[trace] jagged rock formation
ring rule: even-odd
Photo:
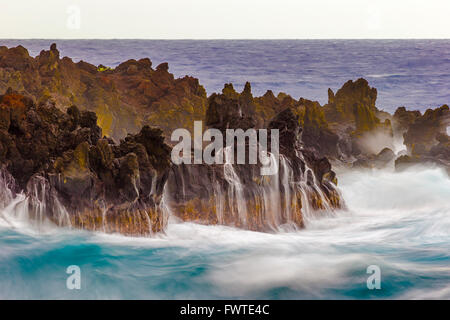
[[[30,218],[41,220],[48,219],[56,224],[92,230],[121,233],[131,235],[143,235],[161,231],[167,221],[160,203],[170,166],[170,148],[164,143],[161,130],[144,126],[138,134],[128,136],[118,145],[106,138],[102,138],[95,113],[87,111],[80,111],[76,106],[70,106],[65,114],[48,101],[35,105],[31,99],[10,91],[0,97],[0,162],[3,167],[3,177],[8,177],[11,191],[17,193],[26,192]]]
[[[288,108],[297,116],[302,130],[301,142],[304,150],[311,150],[319,157],[326,157],[337,164],[360,168],[380,168],[393,165],[397,157],[397,168],[403,167],[407,164],[431,162],[449,168],[449,159],[447,155],[449,151],[447,129],[450,123],[447,104],[434,110],[429,109],[422,115],[420,111],[410,111],[403,107],[398,108],[393,116],[376,108],[377,89],[371,87],[365,79],[355,81],[348,81],[335,94],[329,89],[329,102],[322,107],[318,102],[301,98],[297,100],[281,92],[276,98],[269,90],[263,97],[250,98],[246,105],[251,105],[254,112],[246,121],[257,126],[267,124],[266,115]],[[394,150],[396,144],[400,144],[404,141],[407,153],[395,154]],[[234,97],[239,96],[229,83],[223,90],[225,95],[231,92]],[[248,83],[246,87],[247,92],[250,87]]]
[[[393,136],[390,119],[381,120],[383,114],[377,109],[375,105],[377,94],[377,90],[370,87],[365,79],[359,79],[354,82],[350,80],[340,89],[334,94],[331,89],[328,90],[329,100],[327,104],[323,106],[323,113],[325,117],[328,130],[334,134],[333,138],[337,141],[337,147],[332,149],[326,148],[326,145],[321,145],[322,152],[326,155],[341,160],[349,162],[353,162],[360,159],[365,160],[381,151],[382,147],[373,149],[368,148],[364,140],[368,136],[378,134],[384,135],[386,140],[390,140]],[[388,146],[392,148],[392,142],[386,141]],[[332,155],[328,150],[332,150]]]
[[[129,235],[147,235],[163,230],[167,221],[168,210],[185,221],[196,221],[211,224],[225,224],[252,230],[267,231],[276,229],[285,224],[302,228],[305,214],[311,214],[312,210],[340,208],[342,203],[336,188],[336,177],[327,159],[317,157],[311,150],[302,150],[300,125],[298,117],[288,108],[276,115],[269,124],[268,129],[280,129],[280,168],[274,176],[260,176],[260,165],[191,165],[172,166],[170,162],[170,147],[165,144],[161,130],[144,126],[138,134],[129,135],[118,144],[107,138],[102,138],[95,113],[87,111],[81,111],[75,106],[68,107],[66,113],[61,111],[49,100],[35,104],[31,99],[10,90],[0,98],[0,162],[3,166],[2,182],[9,181],[7,189],[16,193],[25,192],[30,219],[42,221],[47,219],[58,225],[110,232],[118,232]],[[208,112],[207,123],[216,125],[220,128],[240,128],[249,121],[255,109],[247,108],[241,94],[235,99],[222,94],[210,97],[210,110],[216,109],[219,113]],[[162,203],[163,192],[170,173],[168,190],[172,196]],[[245,108],[236,113],[240,106]]]
[[[82,61],[75,63],[68,57],[62,58],[54,43],[48,51],[44,50],[35,58],[31,57],[26,49],[21,46],[13,48],[0,47],[0,92],[5,92],[9,87],[21,94],[32,98],[35,102],[51,99],[56,102],[56,106],[63,111],[70,105],[77,105],[86,110],[96,112],[98,119],[98,124],[102,129],[104,135],[114,138],[118,141],[129,133],[137,133],[143,125],[157,126],[162,129],[167,138],[175,128],[184,127],[190,129],[194,120],[202,119],[206,110],[206,92],[196,79],[188,76],[178,79],[168,72],[168,66],[166,62],[153,69],[151,59],[129,60],[122,63],[114,69],[93,65]]]
[[[407,131],[408,127],[413,123],[414,123],[417,118],[421,117],[421,112],[416,110],[414,111],[408,110],[404,107],[398,107],[393,116],[394,122],[393,121],[393,126],[395,130],[403,133]]]
[[[434,109],[428,109],[423,115],[419,112],[410,112],[402,108],[397,109],[394,115],[394,119],[403,130],[404,143],[407,148],[408,154],[400,157],[395,161],[396,167],[400,169],[418,163],[433,163],[445,167],[450,173],[450,138],[447,133],[447,129],[450,125],[450,113],[448,105],[444,105],[439,108]]]
[[[434,110],[429,108],[424,114],[419,116],[409,123],[404,134],[404,143],[408,150],[413,155],[420,155],[428,152],[442,140],[439,137],[447,134],[447,128],[450,124],[450,114],[448,105],[443,105],[443,106]]]
[[[356,82],[349,81],[334,94],[329,88],[329,102],[322,107],[317,101],[313,101],[303,98],[296,100],[286,94],[280,93],[276,98],[270,90],[261,97],[253,97],[249,82],[245,86],[244,91],[240,94],[236,92],[231,84],[226,84],[222,91],[222,95],[236,100],[237,108],[230,108],[234,110],[234,115],[246,110],[253,110],[248,119],[239,120],[248,123],[240,123],[244,127],[262,127],[267,126],[271,118],[288,107],[299,118],[299,123],[302,128],[302,144],[307,148],[315,150],[318,156],[346,162],[350,164],[359,159],[367,159],[377,154],[385,147],[392,147],[392,141],[386,141],[386,145],[375,150],[364,148],[364,141],[366,136],[374,134],[386,136],[387,140],[393,140],[393,130],[391,124],[391,116],[377,109],[375,105],[377,94],[376,89],[370,87],[365,79],[358,79]],[[213,118],[219,107],[208,108],[206,118]],[[210,101],[216,99],[220,99],[220,95],[214,94],[210,97]],[[212,119],[211,127],[219,119]],[[224,115],[224,117],[229,117],[233,114]],[[228,109],[227,106],[219,106]]]
[[[305,215],[312,214],[313,210],[323,209],[329,212],[344,206],[336,187],[337,180],[328,160],[317,156],[313,150],[304,150],[301,140],[301,128],[298,116],[294,114],[290,108],[286,108],[271,119],[266,128],[280,130],[280,163],[278,173],[264,177],[260,173],[261,164],[231,164],[231,156],[225,150],[225,163],[208,166],[200,165],[175,165],[169,179],[168,188],[172,196],[169,202],[173,214],[186,221],[194,221],[209,224],[225,224],[253,230],[267,231],[276,229],[283,225],[302,227]],[[224,138],[226,129],[245,129],[264,126],[259,120],[249,83],[241,94],[236,93],[230,85],[226,85],[222,94],[213,94],[210,98],[205,121],[207,126],[221,130]]]
[[[276,96],[270,90],[260,97],[254,97],[248,82],[240,94],[227,83],[221,93],[208,97],[196,78],[186,77],[177,80],[169,73],[167,64],[161,64],[153,70],[150,59],[130,60],[113,69],[101,65],[97,67],[82,61],[77,63],[66,57],[61,59],[54,44],[49,51],[43,51],[35,59],[22,47],[10,48],[0,47],[0,92],[7,92],[0,97],[0,128],[1,200],[8,199],[18,207],[19,199],[12,197],[22,192],[20,206],[29,208],[29,216],[36,220],[47,219],[59,225],[134,235],[146,235],[164,230],[169,212],[184,221],[229,225],[252,230],[267,231],[286,225],[302,227],[306,217],[315,211],[330,212],[344,205],[337,188],[337,179],[330,162],[358,168],[382,168],[394,163],[398,169],[417,163],[432,162],[450,170],[450,140],[446,130],[450,123],[448,105],[423,113],[399,108],[393,116],[376,108],[377,91],[363,79],[348,82],[334,94],[330,89],[328,103],[322,106],[317,102],[302,98],[297,100],[282,92]],[[194,120],[203,120],[206,127],[218,129],[223,133],[228,129],[278,129],[280,133],[280,168],[273,176],[260,175],[261,164],[231,164],[231,155],[225,150],[225,164],[211,164],[173,165],[170,161],[171,148],[163,141],[176,128],[192,129]],[[395,154],[394,142],[399,138],[404,140],[406,152]]]
[[[369,87],[368,82],[364,79],[359,79],[354,82],[350,80],[343,85],[343,87],[334,94],[332,90],[328,88],[328,104],[323,107],[326,109],[326,117],[329,122],[338,122],[336,123],[352,122],[356,124],[356,130],[360,130],[369,129],[375,126],[375,116],[374,112],[376,109],[375,104],[377,96],[377,89]]]

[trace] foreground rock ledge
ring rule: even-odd
[[[305,215],[313,215],[318,209],[331,214],[334,209],[344,207],[336,186],[337,180],[330,163],[326,158],[319,158],[314,152],[304,149],[301,142],[301,129],[297,118],[290,109],[286,109],[273,118],[269,125],[269,129],[278,129],[280,133],[280,160],[278,173],[262,177],[259,165],[232,165],[228,164],[207,166],[201,165],[187,165],[173,166],[167,187],[169,195],[172,213],[185,221],[192,221],[208,224],[223,224],[256,231],[274,231],[283,226],[294,228],[303,228]],[[238,101],[222,96],[220,110],[225,110]],[[247,122],[245,111],[239,118]],[[225,128],[224,123],[216,123],[220,127]],[[239,119],[235,118],[231,122],[238,123]],[[229,113],[228,117],[235,117]]]
[[[31,220],[41,222],[47,219],[58,225],[111,233],[116,232],[127,235],[144,236],[164,231],[170,213],[184,220],[210,224],[221,224],[259,231],[272,231],[285,224],[299,228],[303,226],[303,215],[319,209],[330,210],[341,207],[342,203],[335,185],[336,179],[327,158],[318,158],[312,151],[304,150],[301,144],[301,129],[297,117],[288,108],[275,116],[268,127],[280,129],[280,147],[282,163],[277,176],[261,177],[258,165],[238,165],[229,167],[204,165],[192,166],[173,166],[170,161],[171,148],[165,143],[161,130],[145,126],[136,134],[127,136],[118,144],[102,135],[95,112],[81,111],[75,106],[71,106],[63,113],[50,99],[36,104],[31,99],[9,90],[0,99],[0,162],[2,166],[2,206],[10,204],[16,195],[22,193],[26,196],[21,202],[8,209],[10,214],[27,214]],[[240,186],[230,179],[231,169],[238,178]],[[237,101],[223,97],[225,103],[232,105]]]
[[[94,112],[81,111],[75,106],[70,106],[65,114],[48,101],[37,105],[30,99],[11,91],[0,97],[0,161],[3,167],[3,182],[8,181],[8,188],[14,193],[24,192],[28,197],[26,210],[31,219],[50,220],[58,225],[109,232],[117,232],[128,235],[146,235],[161,231],[167,222],[167,218],[161,206],[163,190],[170,168],[170,149],[164,142],[161,130],[144,126],[138,134],[128,136],[118,144],[106,138],[101,138],[101,130],[97,125],[97,118]],[[20,210],[19,206],[13,210]]]

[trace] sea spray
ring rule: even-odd
[[[245,229],[275,232],[287,228],[295,229],[303,226],[304,218],[327,215],[332,215],[336,208],[336,204],[331,202],[330,195],[337,194],[337,186],[319,181],[315,172],[306,164],[306,160],[298,158],[294,165],[287,156],[280,154],[279,167],[276,174],[265,176],[258,175],[259,166],[233,164],[230,160],[232,154],[229,150],[230,146],[224,149],[225,161],[224,165],[174,165],[170,174],[167,188],[171,196],[167,203],[172,209],[173,214],[185,221],[194,221],[198,223],[230,225]],[[275,166],[275,155],[268,152],[268,160]]]
[[[247,223],[247,205],[244,196],[244,192],[242,184],[234,168],[233,164],[234,160],[232,158],[234,154],[231,146],[224,148],[225,162],[223,167],[225,180],[227,181],[229,186],[228,193],[228,197],[229,201],[228,205],[231,210],[232,216],[237,214],[241,224],[245,227]],[[219,214],[222,215],[222,213]]]
[[[444,171],[434,168],[416,168],[399,173],[385,170],[340,172],[340,188],[347,199],[348,211],[339,211],[335,216],[310,220],[305,229],[296,232],[263,233],[222,226],[210,226],[172,221],[164,233],[151,238],[139,238],[71,230],[63,233],[35,234],[31,237],[21,229],[1,224],[0,229],[0,298],[114,298],[118,299],[215,298],[279,299],[318,298],[360,299],[377,298],[416,298],[449,299],[450,259],[448,248],[450,241],[450,180]],[[77,292],[65,288],[65,270],[69,264],[79,265],[84,276],[83,284],[96,290],[81,290]],[[382,271],[381,290],[368,290],[366,268],[373,264],[378,265]]]
[[[35,176],[28,182],[26,195],[24,192],[15,193],[16,186],[14,179],[7,171],[3,169],[0,174],[0,206],[1,210],[0,214],[3,220],[10,224],[24,224],[32,226],[40,232],[47,231],[54,224],[63,227],[70,227],[71,223],[69,215],[67,211],[54,194],[50,191],[49,186],[45,179],[39,176]],[[52,205],[48,206],[49,202]]]

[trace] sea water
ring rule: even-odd
[[[338,212],[334,217],[307,218],[305,230],[294,232],[261,233],[220,226],[209,226],[171,221],[165,234],[152,238],[135,238],[59,228],[38,230],[25,221],[11,225],[0,218],[0,299],[27,298],[75,299],[79,298],[152,299],[261,298],[265,299],[398,298],[450,298],[450,180],[444,171],[436,168],[415,168],[401,173],[386,171],[344,172],[340,174],[340,188],[347,202],[348,210]],[[81,271],[81,290],[69,290],[66,286],[66,268],[71,265],[78,265]],[[381,269],[381,289],[369,290],[367,286],[367,268],[373,264]]]
[[[338,171],[339,186],[348,208],[331,215],[308,216],[303,230],[293,232],[261,233],[220,226],[205,226],[192,223],[182,223],[172,218],[165,233],[152,238],[135,238],[47,226],[38,228],[21,215],[12,216],[8,207],[0,211],[0,299],[81,299],[141,299],[203,299],[210,298],[317,299],[450,298],[450,179],[442,169],[420,166],[400,173],[389,170],[353,171]],[[450,41],[196,41],[159,41],[123,40],[100,41],[0,40],[0,45],[25,45],[34,56],[55,41],[62,54],[94,63],[115,66],[126,59],[149,56],[155,64],[167,60],[176,76],[187,74],[198,77],[209,93],[220,90],[224,82],[233,82],[239,86],[248,80],[252,82],[255,94],[271,89],[326,102],[326,88],[336,89],[349,79],[365,76],[379,91],[378,107],[391,110],[401,105],[423,109],[449,102]],[[81,290],[68,290],[66,269],[72,265],[79,266],[81,271]],[[381,289],[369,290],[367,267],[376,265],[380,270]]]
[[[328,101],[327,89],[331,88],[334,92],[350,79],[366,78],[370,85],[378,89],[377,107],[391,112],[400,106],[424,110],[428,108],[450,103],[450,40],[196,40],[5,40],[0,39],[0,44],[9,47],[21,45],[27,48],[32,56],[38,55],[41,50],[48,50],[52,42],[56,43],[62,57],[67,56],[76,61],[83,60],[96,65],[101,64],[112,67],[129,59],[151,58],[154,67],[163,62],[169,62],[169,70],[177,77],[188,75],[198,78],[209,94],[222,91],[224,83],[232,82],[237,90],[241,91],[246,81],[251,82],[254,95],[262,95],[269,89],[275,93],[286,92],[296,99],[301,97],[319,101],[322,105]]]

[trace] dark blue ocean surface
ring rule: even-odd
[[[188,75],[198,78],[209,94],[220,91],[225,83],[232,82],[240,91],[247,80],[251,82],[254,94],[262,96],[269,88],[276,93],[281,91],[289,94],[296,98],[303,97],[318,101],[322,104],[327,103],[327,88],[337,91],[348,79],[366,78],[370,84],[378,89],[378,107],[391,112],[400,106],[422,110],[450,103],[450,40],[209,40],[205,41],[181,40],[0,40],[0,45],[13,46],[20,44],[26,47],[32,55],[37,55],[43,49],[48,49],[52,42],[56,42],[62,56],[70,56],[74,61],[83,60],[97,65],[102,64],[113,67],[128,59],[149,57],[155,66],[162,62],[168,62],[170,69],[177,77]]]

